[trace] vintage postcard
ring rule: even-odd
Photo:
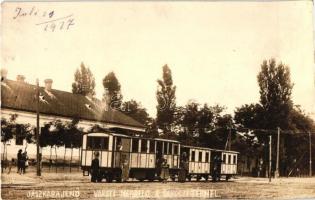
[[[258,0],[235,0],[209,1],[21,1],[3,1],[1,8],[1,199],[8,199],[315,199],[315,102],[314,28],[313,0],[268,1]]]

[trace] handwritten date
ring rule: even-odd
[[[40,27],[45,31],[54,32],[58,30],[69,30],[70,28],[71,27],[75,25],[75,19],[72,14],[65,16],[61,17],[57,16],[55,10],[40,10],[35,7],[33,7],[30,9],[24,9],[20,7],[16,7],[14,16],[13,17],[14,20],[21,18],[35,17],[38,20],[40,20],[40,22],[35,24],[35,25]]]

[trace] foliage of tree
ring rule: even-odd
[[[229,131],[233,132],[233,138],[235,138],[235,131],[231,129],[232,123],[233,123],[231,115],[226,115],[222,114],[225,108],[221,106],[217,105],[213,106],[208,106],[206,103],[202,106],[195,102],[191,101],[184,107],[178,107],[176,114],[176,132],[180,141],[185,144],[190,145],[196,145],[214,148],[218,148],[223,149],[226,144],[229,132]]]
[[[157,108],[157,124],[159,128],[163,130],[164,135],[171,134],[171,125],[174,121],[174,117],[176,109],[176,98],[175,96],[176,86],[173,85],[172,74],[170,69],[167,65],[163,65],[163,78],[158,80],[158,88],[156,93],[157,103],[158,103]]]
[[[281,63],[276,66],[276,61],[272,58],[268,63],[265,59],[261,66],[261,70],[257,77],[260,90],[260,103],[263,109],[263,122],[262,127],[268,129],[275,129],[279,127],[286,130],[289,126],[290,111],[292,110],[292,103],[291,96],[293,85],[290,79],[290,72],[289,67]]]
[[[111,108],[115,109],[119,109],[121,106],[123,97],[121,93],[121,86],[114,72],[110,72],[104,77],[103,82],[104,92],[103,97],[103,101],[107,102],[110,107]]]
[[[146,126],[146,135],[151,138],[155,138],[159,137],[158,127],[156,121],[157,120],[153,118],[149,118],[148,122]]]
[[[150,117],[149,119],[149,115],[146,110],[146,109],[142,107],[142,105],[138,102],[134,100],[129,100],[131,101],[127,101],[122,104],[121,111],[125,114],[131,117],[139,122],[144,125],[146,125],[149,123]]]
[[[81,69],[77,69],[74,75],[74,81],[72,85],[72,92],[75,94],[89,95],[89,94],[93,96],[95,95],[95,79],[92,73],[88,67],[85,67],[84,63],[82,61],[80,68]]]
[[[1,142],[3,142],[5,143],[12,139],[13,139],[16,126],[16,120],[17,116],[18,115],[14,114],[12,115],[11,115],[9,120],[5,119],[6,118],[1,118]]]
[[[294,161],[306,151],[307,147],[307,131],[314,130],[314,122],[299,109],[294,106],[291,96],[293,85],[290,79],[290,73],[289,68],[281,63],[277,65],[274,59],[269,60],[269,62],[263,61],[260,72],[257,77],[260,95],[260,102],[256,104],[246,104],[236,109],[234,117],[235,124],[243,135],[241,139],[243,141],[240,145],[241,153],[248,156],[255,154],[265,160],[265,164],[267,164],[268,154],[268,136],[272,134],[272,140],[273,152],[276,152],[277,136],[277,127],[280,127],[284,131],[291,130],[291,134],[283,133],[280,139],[280,154],[282,165],[283,166],[293,167]],[[287,169],[282,168],[280,174],[287,174]],[[275,154],[273,155],[273,160],[276,161]],[[273,164],[273,169],[275,166],[275,161]],[[297,143],[302,144],[297,146]],[[290,147],[295,146],[295,148]]]
[[[22,140],[26,140],[27,143],[33,143],[34,141],[34,133],[33,135],[34,128],[29,124],[20,124],[16,122],[16,120],[18,116],[17,114],[13,114],[9,117],[11,118],[8,120],[2,117],[1,120],[1,143],[2,141],[4,145],[3,158],[6,157],[6,146],[7,142],[15,138],[24,141]]]

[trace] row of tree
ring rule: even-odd
[[[272,134],[274,143],[276,142],[276,129],[286,130],[280,141],[281,145],[281,155],[283,166],[297,165],[296,159],[301,160],[300,164],[307,161],[303,156],[307,150],[307,132],[315,132],[314,122],[303,112],[301,108],[293,103],[291,96],[293,85],[291,81],[289,67],[281,63],[277,65],[275,59],[262,62],[260,71],[257,76],[260,96],[260,102],[242,105],[235,110],[234,116],[224,113],[226,107],[218,105],[211,106],[192,101],[183,106],[176,105],[176,87],[173,82],[171,69],[167,65],[163,66],[162,79],[157,80],[158,88],[156,92],[157,106],[157,114],[155,118],[151,118],[145,109],[135,100],[123,101],[123,96],[121,92],[121,85],[114,72],[111,72],[104,77],[103,82],[104,92],[102,100],[109,104],[112,109],[117,109],[147,126],[147,135],[153,137],[161,137],[180,140],[183,144],[198,145],[214,148],[227,148],[229,142],[233,150],[240,151],[242,155],[250,157],[259,157],[267,161],[268,134]],[[41,146],[51,146],[49,147],[64,146],[74,148],[80,147],[81,141],[76,140],[82,132],[77,126],[78,120],[73,120],[73,122],[64,124],[60,121],[55,121],[46,125],[42,131],[41,139]],[[78,94],[95,96],[95,80],[91,70],[82,63],[75,73],[71,92]],[[14,121],[14,117],[8,121],[2,121],[2,132],[6,132],[6,128]],[[26,133],[25,138],[29,133],[30,125],[23,125],[22,130]],[[12,138],[12,135],[5,133],[5,138]],[[287,169],[283,169],[281,173],[285,174]],[[295,145],[298,141],[300,145]],[[296,148],[288,148],[294,146]]]
[[[277,64],[273,58],[268,61],[265,59],[261,65],[261,69],[257,76],[257,80],[259,87],[260,101],[256,103],[242,105],[236,108],[234,115],[224,114],[225,107],[218,105],[210,106],[206,104],[202,105],[192,101],[188,102],[186,106],[176,106],[176,87],[173,82],[171,69],[167,65],[163,66],[162,79],[157,80],[158,88],[156,92],[157,106],[157,113],[156,118],[150,118],[148,114],[141,104],[134,100],[122,102],[121,86],[113,71],[104,78],[103,83],[105,93],[110,95],[111,103],[115,102],[114,108],[119,109],[126,114],[134,118],[147,126],[147,134],[151,136],[157,136],[180,140],[183,144],[198,145],[215,148],[227,148],[227,140],[233,149],[240,151],[244,156],[261,158],[266,161],[268,156],[268,135],[272,134],[272,139],[274,143],[273,147],[276,148],[277,136],[277,128],[281,129],[282,135],[280,142],[281,150],[280,154],[282,165],[290,168],[298,164],[302,166],[308,162],[305,152],[308,151],[308,132],[315,132],[314,121],[304,113],[300,106],[294,104],[291,97],[293,86],[291,80],[289,67],[281,63]],[[282,168],[281,173],[286,174],[288,169]],[[81,74],[84,74],[84,66],[81,64]],[[95,85],[91,84],[87,87],[92,90]],[[76,82],[78,82],[77,75],[75,75]],[[85,78],[89,81],[94,78]],[[87,76],[93,76],[90,72]],[[289,148],[294,145],[295,148]]]

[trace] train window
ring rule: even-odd
[[[147,140],[142,139],[141,142],[141,152],[142,152],[146,153],[147,151]]]
[[[173,144],[174,152],[173,150],[174,154],[174,155],[178,155],[179,151],[178,153],[178,147],[180,147],[176,144]]]
[[[233,155],[233,164],[236,164],[236,155]]]
[[[116,144],[116,149],[117,151],[121,151],[123,146],[122,145],[122,138],[121,137],[117,137]]]
[[[163,154],[163,142],[159,141],[157,141],[156,153],[159,157],[160,156]]]
[[[209,152],[206,152],[205,157],[205,162],[209,162]]]
[[[226,154],[223,154],[223,163],[226,163]]]
[[[231,164],[231,155],[228,155],[228,164]]]
[[[139,148],[139,140],[137,139],[132,139],[132,152],[138,152]]]
[[[87,139],[87,149],[95,149],[104,150],[108,150],[108,149],[109,138],[107,137],[94,137],[88,136]]]
[[[202,152],[199,152],[199,154],[198,158],[199,162],[202,162]]]
[[[150,140],[150,145],[149,149],[150,153],[154,153],[155,151],[155,141],[154,140]]]
[[[194,163],[195,159],[195,151],[192,151],[191,154],[191,161],[193,161]]]
[[[172,143],[168,143],[167,155],[168,154],[172,154],[172,145],[173,147]]]
[[[166,154],[167,154],[168,144],[167,142],[164,142],[164,148],[163,153]]]

